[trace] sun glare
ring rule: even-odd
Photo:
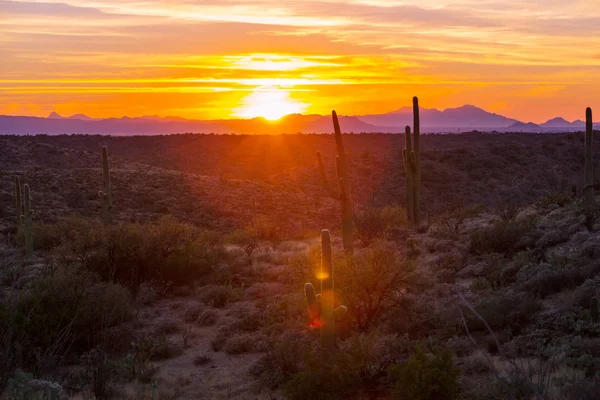
[[[264,87],[258,89],[245,98],[244,97],[242,106],[233,111],[235,116],[243,118],[250,118],[263,117],[268,120],[275,121],[288,114],[301,113],[306,110],[307,105],[295,100],[291,98],[289,92],[283,89],[270,87],[265,89]]]

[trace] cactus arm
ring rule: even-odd
[[[338,201],[340,197],[340,193],[335,191],[331,186],[328,179],[327,180],[327,175],[325,172],[325,167],[323,164],[323,157],[321,156],[321,152],[317,152],[317,159],[319,162],[319,170],[321,173],[321,181],[323,182],[323,186],[329,195],[330,196]]]
[[[319,295],[316,296],[314,286],[310,283],[306,283],[304,288],[308,311],[311,319],[311,325],[313,325],[319,320],[320,316],[320,312]]]

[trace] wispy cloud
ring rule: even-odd
[[[223,117],[242,105],[247,92],[265,87],[284,87],[311,112],[325,113],[333,107],[350,112],[382,112],[405,105],[413,94],[419,94],[426,105],[441,107],[475,103],[522,119],[539,120],[559,114],[575,119],[583,108],[599,100],[590,94],[600,92],[600,59],[596,50],[600,47],[600,4],[595,0],[423,0],[418,3],[392,0],[299,0],[293,1],[271,0],[34,0],[26,1],[0,1],[0,91],[5,105],[0,112],[44,113],[48,109],[107,115],[116,103],[125,114],[147,113],[162,114],[184,110],[189,117]],[[187,106],[193,97],[194,107]]]

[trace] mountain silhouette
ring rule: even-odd
[[[101,134],[124,135],[151,135],[193,132],[198,133],[233,134],[329,133],[333,131],[331,116],[292,114],[283,117],[277,121],[270,121],[263,118],[243,119],[193,120],[175,116],[171,117],[150,116],[95,119],[83,114],[77,114],[66,118],[53,111],[47,118],[0,115],[0,134]],[[584,121],[578,120],[571,123],[560,117],[554,118],[542,124],[526,123],[481,109],[472,105],[466,105],[459,107],[442,110],[421,108],[421,132],[426,133],[451,133],[474,130],[508,132],[552,132],[581,130],[585,125]],[[340,124],[344,132],[367,133],[402,133],[406,125],[413,125],[412,107],[404,107],[388,113],[354,116],[340,116]]]

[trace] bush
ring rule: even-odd
[[[413,263],[399,256],[396,248],[389,243],[377,242],[360,253],[342,258],[336,265],[335,288],[341,298],[341,302],[347,306],[350,314],[354,319],[359,329],[364,330],[369,328],[387,316],[387,314],[397,312],[396,307],[402,299],[404,291],[414,289],[416,282]]]
[[[63,268],[49,273],[36,281],[26,290],[22,291],[14,303],[6,302],[0,304],[0,326],[11,325],[14,335],[10,347],[23,349],[20,357],[24,368],[37,374],[49,370],[55,370],[70,351],[85,350],[101,341],[103,330],[127,320],[131,314],[131,297],[127,289],[117,284],[100,282],[96,276],[88,271],[74,268]]]
[[[498,294],[489,296],[475,305],[475,309],[490,326],[493,330],[502,330],[510,327],[513,334],[518,334],[522,328],[528,324],[532,316],[540,309],[540,303],[536,300],[528,295],[504,294]],[[473,331],[486,329],[483,322],[469,311],[467,310],[465,314],[469,329]]]
[[[215,267],[227,259],[227,254],[218,235],[201,231],[188,224],[180,223],[169,217],[165,217],[155,222],[146,224],[126,223],[105,228],[92,220],[73,217],[58,225],[57,230],[61,239],[60,245],[54,250],[59,261],[64,264],[81,264],[98,274],[103,280],[124,284],[134,291],[138,290],[141,284],[148,282],[170,282],[175,286],[188,285],[193,281],[204,281]]]
[[[227,240],[232,243],[241,247],[245,252],[249,258],[255,250],[259,247],[259,243],[260,239],[258,233],[252,226],[240,229],[238,229],[229,235],[228,234]]]
[[[389,370],[392,377],[396,382],[394,389],[394,398],[400,399],[423,400],[449,400],[457,397],[459,388],[458,383],[458,378],[460,374],[460,370],[454,366],[452,358],[452,353],[448,350],[435,351],[432,355],[428,355],[419,347],[406,363],[394,366]]]
[[[397,227],[406,224],[407,220],[405,208],[399,207],[387,206],[382,208],[364,208],[355,213],[354,220],[356,227],[356,236],[362,241],[365,246],[369,246],[373,242],[378,239],[382,239],[386,237],[389,229]]]
[[[406,351],[405,342],[394,336],[381,335],[374,333],[360,334],[352,337],[340,344],[340,348],[325,351],[315,346],[305,347],[300,371],[292,376],[290,380],[284,384],[284,392],[289,399],[337,399],[360,398],[361,393],[369,393],[377,390],[379,377],[383,375],[390,365],[398,360],[401,354]]]
[[[241,298],[241,293],[239,290],[233,289],[233,287],[229,285],[209,285],[202,288],[202,292],[200,298],[204,303],[211,306],[215,308],[220,308],[224,307],[228,304],[237,301]]]
[[[527,236],[532,234],[535,227],[535,222],[533,218],[527,218],[520,220],[503,220],[497,221],[490,226],[482,229],[477,230],[471,233],[470,242],[470,249],[473,254],[498,253],[512,253],[523,249],[534,242],[525,240]]]

